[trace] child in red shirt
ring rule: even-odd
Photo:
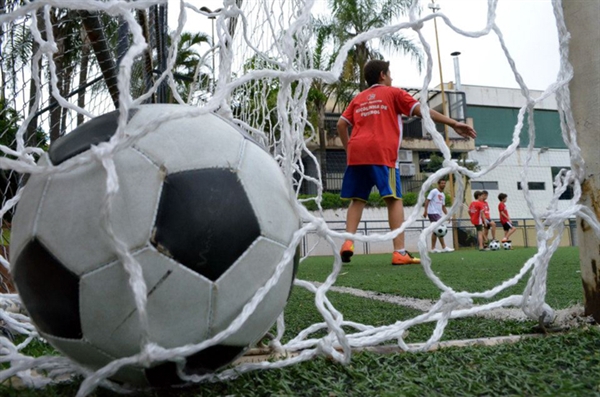
[[[487,200],[489,193],[484,189],[481,193],[480,199],[484,204],[484,225],[483,223],[484,229],[484,242],[488,240],[489,232],[491,228],[492,234],[492,241],[496,240],[495,235],[496,237],[496,223],[493,221],[491,219],[490,209]]]
[[[498,199],[500,202],[498,205],[498,209],[500,217],[500,222],[502,225],[505,232],[504,239],[503,237],[502,242],[510,242],[509,238],[516,230],[511,221],[506,207],[507,194],[501,193],[498,195]]]
[[[474,199],[471,203],[469,207],[469,211],[471,222],[476,228],[479,248],[480,251],[487,251],[490,249],[484,247],[483,243],[484,239],[483,230],[483,226],[485,222],[484,205],[480,199],[482,192],[478,191],[474,191]]]
[[[347,152],[347,166],[342,185],[341,198],[351,200],[347,215],[346,231],[353,234],[357,231],[360,220],[370,192],[373,186],[377,187],[387,206],[389,223],[392,230],[400,228],[404,220],[401,184],[397,158],[402,138],[402,124],[401,115],[422,117],[420,103],[403,90],[392,86],[392,80],[388,62],[380,60],[371,60],[364,66],[364,76],[369,87],[354,98],[337,122],[337,130],[344,148]],[[403,232],[393,239],[392,265],[418,264],[421,260],[413,257],[405,249]],[[476,138],[476,132],[471,126],[454,120],[430,109],[430,115],[433,121],[450,126],[460,135],[466,138]],[[349,262],[354,250],[353,240],[348,239],[342,246],[340,253],[343,262]],[[350,138],[348,130],[351,125],[352,131]]]

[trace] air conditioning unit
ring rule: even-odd
[[[411,163],[412,164],[399,164],[399,169],[401,177],[402,176],[414,176],[416,172],[415,165]]]
[[[412,162],[413,159],[412,150],[404,150],[400,149],[398,152],[398,161],[401,162]]]

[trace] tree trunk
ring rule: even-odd
[[[52,27],[46,27],[51,30],[52,28],[58,51],[53,56],[53,61],[55,65],[55,70],[57,81],[57,87],[60,93],[63,83],[64,64],[63,64],[65,51],[64,46],[64,40],[61,40],[56,19],[53,14],[51,16]],[[48,86],[49,93],[50,115],[50,141],[51,143],[57,140],[61,135],[61,120],[62,110],[57,100],[54,95],[52,86],[50,83]]]
[[[5,80],[6,79],[4,71],[3,64],[0,64],[0,102],[5,103],[6,96],[5,95],[5,89],[6,85]],[[4,24],[0,24],[0,59],[4,60],[2,51],[3,45],[2,47],[4,35]],[[0,10],[6,11],[6,0],[0,0]]]
[[[144,81],[145,87],[144,92],[148,92],[152,87],[154,83],[153,72],[153,63],[151,50],[152,48],[152,42],[151,35],[149,30],[148,21],[146,10],[138,10],[137,14],[138,22],[142,28],[143,35],[148,45],[146,49],[143,54],[144,63],[143,74]],[[149,100],[150,103],[156,103],[156,96],[154,93]]]
[[[597,26],[600,15],[600,3],[596,1],[567,1],[563,3],[566,26],[571,34],[569,60],[574,68],[574,77],[570,83],[571,103],[578,133],[578,143],[585,162],[585,179],[582,185],[582,194],[581,203],[590,207],[595,214],[596,218],[600,219],[600,139],[600,114],[598,110],[600,106],[600,50],[598,46],[600,39],[600,31]],[[580,248],[580,263],[584,294],[585,315],[592,315],[596,322],[600,322],[600,243],[591,226],[583,219],[577,218],[577,244]]]
[[[114,59],[108,46],[108,41],[104,34],[103,26],[97,14],[82,10],[78,12],[81,18],[96,57],[110,95],[113,101],[115,108],[119,109],[119,96],[117,76],[117,68]]]
[[[87,89],[82,89],[87,83],[89,63],[90,49],[90,43],[85,36],[82,41],[83,43],[81,61],[80,69],[78,86],[79,88],[77,102],[77,106],[84,109],[86,104],[86,100],[85,100]],[[84,123],[84,114],[77,114],[77,127]]]
[[[38,117],[34,116],[31,120],[27,127],[26,136],[26,141],[29,146],[36,146],[38,145],[36,132],[38,127]],[[39,95],[38,90],[32,75],[29,84],[29,113],[37,113],[37,109],[34,108],[35,98]],[[46,41],[45,25],[43,17],[43,10],[38,8],[37,15],[37,27],[42,38]],[[34,40],[32,44],[32,58],[39,50],[39,43]],[[41,57],[37,64],[38,72],[38,77],[41,82],[42,70],[42,61]]]
[[[368,50],[365,43],[361,43],[357,45],[357,58],[359,69],[359,85],[360,91],[366,90],[367,85],[364,74],[364,67],[367,61],[368,54]]]

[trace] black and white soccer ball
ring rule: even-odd
[[[493,251],[501,249],[500,248],[500,243],[498,241],[494,240],[492,240],[489,244],[489,246],[490,250],[494,250]]]
[[[512,249],[512,245],[510,241],[504,241],[506,242],[502,242],[502,247],[506,250],[510,250]]]
[[[145,105],[132,110],[125,132],[132,137],[148,128],[156,128],[113,157],[120,188],[113,201],[109,220],[114,232],[141,266],[147,289],[147,307],[150,341],[166,348],[200,343],[227,328],[258,290],[273,274],[301,224],[289,188],[277,163],[267,152],[236,127],[214,114],[197,115],[190,107],[177,105]],[[96,370],[118,358],[131,356],[140,352],[141,327],[128,274],[115,253],[115,247],[102,226],[102,209],[105,201],[106,173],[100,162],[92,159],[66,171],[47,175],[32,175],[26,184],[14,218],[11,245],[11,271],[22,301],[40,334],[62,353],[89,369]],[[190,374],[208,373],[230,363],[266,334],[282,311],[289,296],[298,262],[297,255],[289,261],[279,280],[239,330],[218,344],[187,357],[184,372]],[[109,141],[116,131],[118,114],[114,112],[93,119],[57,141],[39,163],[58,165],[76,164],[94,145]],[[149,368],[127,367],[115,374],[113,380],[134,385],[167,386],[180,383],[176,362],[156,362]]]
[[[448,230],[446,225],[444,224],[440,224],[439,226],[434,229],[434,234],[438,237],[443,237],[447,234]]]

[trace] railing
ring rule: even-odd
[[[537,246],[535,223],[533,219],[519,218],[521,219],[512,219],[516,231],[510,238],[514,247],[533,247]],[[448,227],[448,243],[452,242],[453,230],[456,226],[458,237],[458,248],[476,247],[477,243],[476,230],[471,224],[469,219],[457,219],[454,224]],[[390,231],[387,220],[361,220],[357,234],[370,235],[377,233],[382,234]],[[560,246],[577,246],[576,229],[576,222],[574,218],[564,222],[565,228],[563,233],[560,237]],[[418,219],[410,226],[406,228],[406,246],[416,246],[416,240],[421,231],[431,223],[425,219]],[[316,235],[310,233],[303,238],[301,246],[302,255],[307,255],[312,247],[308,245],[314,243]],[[381,252],[373,247],[384,243],[363,242],[360,247],[360,253],[365,254]],[[345,231],[345,220],[327,221],[330,230],[341,232]],[[505,234],[501,224],[497,222],[496,238],[500,241]],[[327,255],[324,253],[312,253],[316,255]],[[386,242],[386,248],[390,242]]]

